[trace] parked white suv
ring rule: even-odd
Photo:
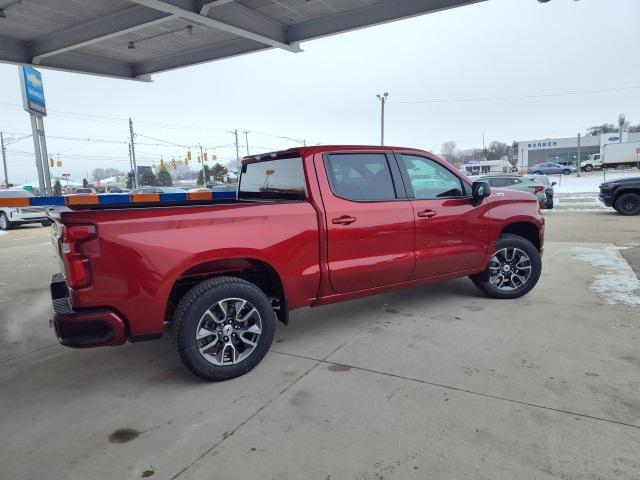
[[[9,207],[4,207],[0,205],[0,230],[8,230],[17,225],[32,223],[39,223],[45,226],[50,226],[51,222],[46,216],[46,209],[43,207],[21,207],[17,208]],[[33,197],[33,193],[23,190],[0,190],[0,199],[12,197]]]

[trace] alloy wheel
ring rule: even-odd
[[[518,248],[511,247],[498,250],[491,259],[489,266],[489,281],[497,288],[501,290],[508,291],[517,289],[525,285],[531,276],[532,268],[531,258],[522,250]]]
[[[630,195],[625,197],[621,203],[621,209],[626,213],[631,213],[637,211],[640,204],[640,197]]]
[[[258,343],[262,330],[262,320],[258,311],[253,304],[244,299],[238,298],[226,298],[209,307],[200,319],[196,333],[196,343],[200,353],[208,362],[219,366],[234,365],[244,360],[251,355]]]

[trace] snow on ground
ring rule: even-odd
[[[587,173],[581,172],[580,178],[576,174],[566,175],[548,175],[550,181],[558,183],[554,187],[554,191],[559,194],[570,193],[595,193],[599,192],[599,185],[604,182],[613,180],[619,178],[624,178],[636,176],[640,176],[640,172],[636,171],[619,172],[613,171],[595,171]]]
[[[603,249],[580,247],[573,247],[568,250],[574,258],[588,263],[605,271],[605,273],[595,275],[591,290],[603,296],[607,304],[623,304],[629,306],[640,306],[640,282],[631,267],[618,251],[622,248],[630,248],[629,246],[623,247],[609,246]]]
[[[5,235],[8,233],[8,232],[1,230],[0,231],[0,236]]]
[[[592,212],[609,211],[613,211],[613,209],[604,205],[599,199],[597,193],[584,193],[580,194],[576,193],[567,193],[563,194],[556,194],[554,198],[554,211]],[[553,210],[545,210],[545,213],[551,211]]]

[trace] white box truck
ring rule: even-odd
[[[588,159],[580,162],[580,166],[581,170],[589,172],[595,169],[605,168],[628,167],[638,166],[638,159],[640,148],[640,142],[625,142],[621,143],[609,143],[601,146],[601,153],[589,155]]]

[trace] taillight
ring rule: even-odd
[[[531,186],[528,188],[532,188],[534,193],[538,193],[543,191],[544,189],[544,187],[539,185],[533,185],[535,186]]]
[[[61,252],[65,269],[66,280],[69,287],[76,288],[87,287],[92,281],[90,262],[81,252],[80,245],[83,241],[89,240],[95,237],[96,233],[96,229],[94,225],[74,224],[62,226],[61,241]]]

